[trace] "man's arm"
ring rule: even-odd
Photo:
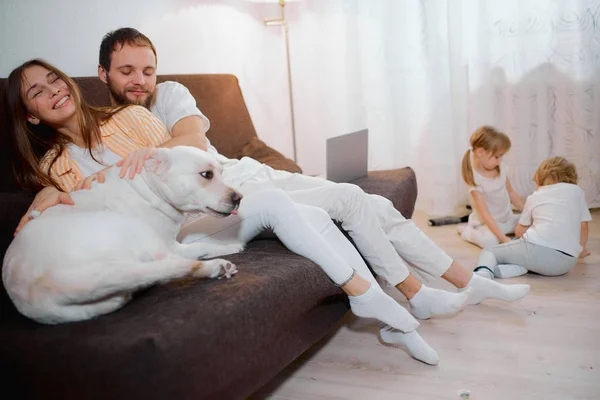
[[[207,150],[207,139],[205,133],[205,122],[202,117],[195,115],[190,115],[180,120],[174,124],[171,132],[172,138],[159,146],[162,147],[170,148],[181,145],[192,146],[205,151]]]

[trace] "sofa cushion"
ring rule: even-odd
[[[234,158],[250,157],[277,170],[282,170],[294,173],[302,173],[302,171],[298,165],[293,161],[283,156],[282,154],[268,146],[257,137],[253,137],[243,148],[240,153],[236,154]]]
[[[360,187],[367,193],[379,195],[389,199],[397,210],[400,211],[403,216],[408,219],[412,217],[414,211],[416,199],[418,194],[416,176],[413,170],[409,167],[380,171],[369,171],[368,176],[352,181],[352,183]]]
[[[132,302],[114,313],[84,322],[45,327],[20,316],[0,321],[0,341],[3,347],[0,368],[3,383],[19,390],[20,398],[40,398],[52,393],[60,393],[62,398],[150,398],[155,399],[178,398],[240,398],[239,393],[251,394],[313,343],[332,329],[348,307],[340,288],[335,287],[317,265],[288,251],[276,240],[259,240],[251,243],[246,251],[226,258],[237,264],[240,272],[231,279],[178,282],[152,288],[138,294]]]

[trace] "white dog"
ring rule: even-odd
[[[172,149],[161,149],[145,163],[144,171],[133,179],[119,178],[119,168],[113,167],[107,171],[105,183],[94,183],[91,190],[82,190],[71,193],[75,206],[59,205],[51,208],[24,226],[8,248],[3,263],[3,281],[9,296],[22,314],[41,323],[53,324],[87,319],[117,310],[125,304],[136,290],[182,277],[213,278],[224,276],[229,277],[237,272],[234,264],[222,259],[203,261],[197,260],[240,252],[244,244],[220,245],[196,243],[183,245],[175,241],[183,216],[183,212],[202,212],[220,217],[227,216],[236,211],[242,196],[222,182],[220,165],[207,153],[191,147],[177,147]]]

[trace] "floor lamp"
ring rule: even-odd
[[[285,17],[285,7],[288,2],[299,0],[249,0],[255,2],[259,2],[278,3],[280,7],[280,16],[275,18],[269,18],[264,20],[264,24],[267,26],[279,26],[283,28],[285,45],[287,68],[287,72],[289,95],[289,100],[291,120],[291,125],[293,145],[293,160],[297,162],[297,151],[296,140],[295,121],[291,71],[290,54],[289,47],[288,26]]]

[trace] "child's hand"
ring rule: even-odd
[[[591,254],[588,250],[584,248],[580,254],[579,257],[579,259],[582,259],[590,255]]]
[[[506,236],[506,235],[501,238],[500,239],[500,243],[507,243],[513,241],[509,238],[509,237]]]

